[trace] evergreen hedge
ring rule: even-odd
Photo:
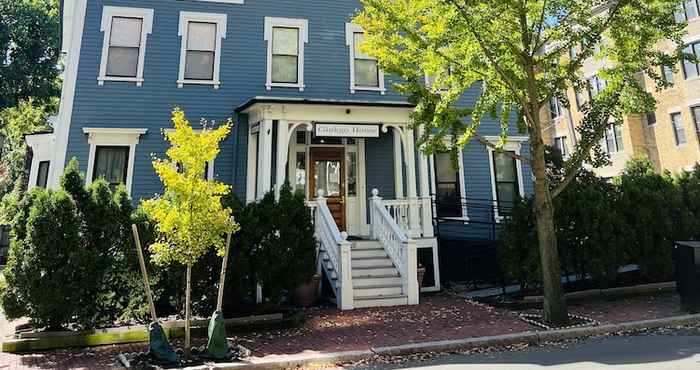
[[[178,266],[163,268],[152,264],[147,246],[154,240],[154,225],[141,209],[135,209],[123,186],[113,189],[101,179],[85,187],[85,178],[80,174],[77,161],[72,160],[66,168],[59,191],[34,189],[22,195],[19,190],[5,199],[3,215],[12,225],[9,260],[3,272],[5,279],[0,286],[0,305],[9,319],[29,317],[34,326],[61,329],[73,324],[86,328],[113,325],[120,322],[147,321],[149,314],[131,230],[132,222],[138,226],[158,313],[162,316],[182,313],[184,308],[185,268]],[[266,304],[276,306],[283,302],[288,292],[305,282],[315,273],[316,247],[311,216],[302,193],[293,193],[288,185],[284,185],[278,202],[272,192],[260,202],[243,206],[233,195],[224,200],[224,206],[231,208],[242,229],[233,239],[228,264],[224,309],[228,314],[249,309],[255,302],[254,298],[257,283],[263,285]],[[208,316],[215,308],[222,259],[212,250],[193,266],[192,307],[195,315]]]
[[[555,220],[558,244],[564,274],[590,279],[595,286],[603,288],[619,283],[618,270],[627,265],[638,265],[640,282],[656,282],[672,279],[672,250],[674,241],[696,239],[700,236],[700,164],[692,172],[684,172],[674,178],[668,174],[660,175],[654,172],[651,162],[645,157],[631,159],[621,175],[610,182],[596,176],[590,172],[583,170],[565,191],[555,199]],[[512,217],[505,224],[501,254],[502,265],[508,277],[520,283],[525,289],[538,287],[540,283],[539,262],[534,216],[529,199],[524,199],[513,211]]]

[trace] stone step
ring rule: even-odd
[[[390,275],[399,276],[398,272],[396,270],[393,266],[388,267],[354,267],[352,270],[352,275],[353,279],[361,277],[365,277],[382,276]]]
[[[352,268],[375,267],[375,268],[388,267],[393,267],[393,264],[390,258],[388,257],[353,257],[351,263]]]
[[[402,291],[401,284],[397,285],[380,286],[372,287],[367,287],[361,288],[355,287],[353,290],[353,294],[355,298],[374,297],[381,297],[401,295]]]
[[[370,297],[356,298],[354,301],[354,308],[365,308],[374,307],[393,306],[408,305],[408,297],[404,295],[396,295],[394,296],[386,296]]]

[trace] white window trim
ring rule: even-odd
[[[144,79],[145,54],[148,35],[152,33],[153,17],[154,13],[154,9],[105,6],[104,5],[101,24],[101,30],[104,34],[100,68],[98,83],[101,87],[106,81],[135,82],[138,87],[142,86]],[[137,72],[136,77],[117,77],[107,76],[107,66],[109,51],[109,43],[111,38],[112,24],[113,17],[142,18],[142,25]]]
[[[500,224],[506,217],[499,215],[495,173],[494,160],[494,154],[495,150],[491,147],[487,147],[488,152],[490,173],[491,177],[492,195],[494,209],[495,221]],[[517,156],[521,154],[522,143],[528,140],[526,137],[510,137],[504,145],[502,149],[505,151],[511,151],[516,153]],[[522,198],[525,193],[524,186],[523,171],[521,159],[516,159],[516,170],[518,178],[518,188],[519,194]],[[487,140],[495,144],[499,142],[501,138],[495,137],[486,137]]]
[[[266,89],[270,91],[273,87],[292,88],[298,88],[302,93],[306,86],[304,82],[304,53],[305,45],[309,43],[308,32],[308,20],[304,19],[276,18],[277,17],[265,17],[264,32],[264,40],[267,41],[267,70]],[[298,61],[298,79],[297,83],[276,83],[272,82],[272,71],[273,29],[274,27],[296,28],[299,30]]]
[[[350,23],[346,23],[346,45],[349,49],[350,75],[350,90],[353,95],[358,91],[379,91],[383,96],[386,92],[385,83],[385,78],[383,70],[378,65],[378,77],[379,87],[365,87],[356,85],[355,70],[355,56],[354,33],[365,33],[362,27],[358,25]]]
[[[460,190],[460,199],[467,199],[464,165],[464,148],[459,149],[458,156],[459,167],[458,170]],[[437,184],[434,155],[430,155],[428,158],[429,166],[429,170],[431,174],[431,193],[437,195]],[[468,204],[462,207],[462,217],[454,217],[448,219],[469,221],[468,212]],[[443,142],[448,148],[452,143],[452,135],[448,135],[443,138]],[[435,216],[437,216],[436,209],[434,209]]]
[[[181,50],[180,57],[179,74],[177,82],[179,88],[183,88],[185,84],[204,85],[211,85],[218,90],[221,84],[220,75],[220,67],[222,44],[222,39],[226,39],[227,29],[227,14],[208,13],[181,11],[180,14],[178,36],[181,36]],[[201,80],[185,79],[185,72],[188,34],[189,28],[188,26],[189,22],[215,23],[217,26],[217,33],[215,43],[215,52],[213,78],[212,80]]]
[[[129,155],[127,167],[127,178],[125,186],[128,194],[130,195],[132,187],[136,145],[138,144],[142,135],[146,134],[148,130],[144,128],[133,129],[123,128],[96,128],[84,127],[83,132],[88,135],[88,142],[90,146],[87,170],[86,175],[86,185],[92,184],[92,177],[94,170],[94,165],[96,150],[97,146],[118,146],[129,147]]]

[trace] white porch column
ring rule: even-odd
[[[407,196],[410,202],[409,213],[409,228],[411,231],[411,237],[420,237],[420,213],[418,207],[418,201],[416,184],[415,157],[415,150],[414,133],[412,129],[405,128],[405,148],[407,168]]]
[[[249,203],[256,201],[256,179],[257,175],[256,171],[257,161],[257,155],[258,137],[256,133],[252,131],[252,126],[249,126],[248,139],[247,161],[246,194],[246,202]]]
[[[403,175],[403,168],[402,141],[400,131],[399,133],[397,129],[393,131],[394,148],[394,160],[395,194],[395,199],[400,199],[404,198]]]
[[[278,121],[276,158],[276,179],[275,194],[277,199],[279,199],[281,187],[283,186],[286,179],[288,155],[289,155],[289,125],[287,121],[281,120]]]
[[[257,199],[261,199],[270,191],[272,186],[271,181],[272,151],[272,125],[273,121],[267,119],[260,122],[260,125],[258,137],[259,154],[258,158],[257,189]]]
[[[428,163],[428,157],[418,147],[418,153],[420,185],[420,201],[422,205],[422,213],[421,215],[422,219],[423,237],[428,238],[434,237],[433,221],[432,216],[432,207],[430,195],[430,189],[428,171],[429,166]],[[420,126],[418,133],[419,137],[422,137],[424,132],[424,128]]]

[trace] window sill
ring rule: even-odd
[[[116,77],[106,76],[102,76],[97,78],[99,87],[100,86],[104,86],[105,82],[121,82],[136,83],[136,86],[141,87],[144,81],[144,79],[143,78],[131,77]]]
[[[207,80],[177,80],[178,88],[183,88],[185,84],[186,85],[210,85],[214,87],[214,89],[218,90],[221,84],[221,82],[219,81]]]
[[[300,93],[304,91],[306,86],[304,84],[296,83],[267,83],[266,86],[266,90],[270,90],[273,88],[294,88],[299,89]]]
[[[354,86],[356,87],[351,87],[351,93],[354,94],[359,91],[372,92],[380,92],[383,96],[386,92],[386,88],[376,87],[362,87]]]

